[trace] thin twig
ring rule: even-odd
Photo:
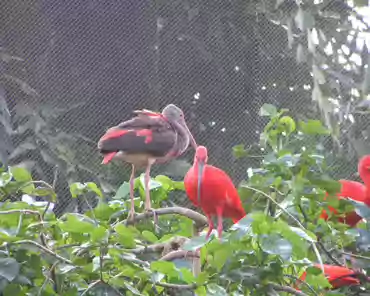
[[[300,296],[308,296],[307,294],[297,290],[293,288],[288,286],[284,286],[273,283],[269,283],[268,286],[272,288],[276,291],[285,292],[293,295]]]
[[[54,280],[52,277],[52,275],[54,270],[56,266],[59,262],[58,261],[53,264],[52,265],[50,268],[50,277],[46,275],[46,277],[43,284],[40,289],[37,295],[39,296],[42,295],[42,291],[43,291],[47,284],[50,280],[51,278],[54,283],[54,286],[56,286],[55,278]]]
[[[159,282],[155,282],[154,284],[165,288],[168,288],[182,290],[192,290],[198,287],[194,284],[175,284]]]
[[[335,264],[340,265],[342,264],[332,255],[318,239],[317,242],[317,243],[319,246],[324,252]],[[307,215],[304,210],[302,206],[300,205],[299,204],[299,208],[306,222],[308,221]]]
[[[350,253],[342,251],[339,251],[341,254],[357,258],[366,260],[370,260],[370,257],[368,257],[360,255]],[[342,264],[337,264],[340,265]]]
[[[197,228],[200,229],[204,228],[207,224],[207,220],[205,216],[199,213],[187,208],[179,207],[166,207],[168,208],[163,208],[155,209],[156,215],[160,216],[161,215],[177,214],[183,216],[187,217],[195,222]],[[153,216],[153,212],[149,211],[150,212],[143,213],[136,216],[134,221],[128,220],[124,220],[117,223],[115,224],[124,224],[129,225],[133,224],[133,223]]]
[[[287,274],[283,274],[283,277],[288,277],[294,279],[296,281],[300,282],[300,283],[305,285],[315,296],[319,296],[318,295],[314,289],[309,284],[303,280],[295,276]]]
[[[90,284],[87,288],[81,295],[82,296],[87,295],[88,292],[96,286],[100,284],[102,284],[104,283],[100,280],[98,280]]]
[[[40,217],[41,216],[39,212],[38,211],[30,210],[16,209],[12,209],[14,210],[0,211],[0,215],[5,215],[18,213],[21,214],[36,215]]]
[[[179,249],[183,244],[189,240],[189,238],[184,237],[180,236],[176,236],[162,243],[158,243],[141,247],[140,247],[133,249],[125,249],[126,252],[129,252],[135,254],[135,255],[147,253],[156,253],[161,252],[165,249],[169,247],[169,249],[173,249],[175,245],[177,245]]]
[[[299,227],[303,230],[306,230],[306,228],[302,225],[300,221],[287,211],[277,202],[270,196],[264,192],[260,190],[254,188],[244,184],[241,186],[261,194],[269,199],[277,206],[286,214],[293,220],[294,220]],[[320,254],[315,244],[315,242],[311,242],[311,245],[319,262],[321,268],[324,273],[324,268],[322,259]]]
[[[324,252],[333,262],[334,263],[339,266],[343,265],[334,257],[333,256],[325,247],[319,240],[317,243],[319,246]]]
[[[10,245],[15,245],[30,244],[36,247],[45,253],[46,253],[52,256],[60,261],[65,263],[68,264],[73,265],[72,261],[59,255],[46,247],[34,241],[30,240],[19,240],[21,241],[17,241],[8,243],[3,243],[2,247],[6,247]]]

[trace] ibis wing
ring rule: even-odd
[[[168,153],[175,144],[175,142],[177,135],[171,125],[162,118],[160,117],[147,116],[143,115],[124,122],[108,130],[99,141],[98,146],[101,153],[106,154],[112,152],[122,151],[129,154],[142,153],[150,154],[155,157],[162,157]]]

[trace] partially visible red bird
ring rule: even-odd
[[[218,220],[218,237],[221,239],[223,227],[222,222],[224,217],[231,218],[235,224],[246,215],[237,191],[231,179],[225,172],[218,168],[207,164],[208,158],[207,148],[203,146],[198,146],[195,154],[193,166],[188,171],[184,179],[185,190],[189,198],[194,205],[201,208],[206,215],[209,223],[209,229],[206,238],[207,240],[214,228],[214,225],[212,219],[213,216],[217,216]]]
[[[345,180],[338,180],[341,184],[341,189],[339,193],[337,193],[337,198],[347,198],[364,203],[370,207],[370,154],[360,159],[358,166],[358,172],[364,184],[355,181]],[[346,213],[345,217],[337,219],[341,222],[345,223],[351,227],[354,227],[362,218],[355,211]],[[328,214],[324,209],[320,217],[326,220],[328,219]],[[335,214],[338,213],[336,209],[329,206],[329,211]]]
[[[145,211],[152,210],[151,205],[149,185],[151,166],[155,163],[162,163],[179,156],[185,151],[190,144],[196,149],[197,145],[185,121],[183,111],[173,104],[169,104],[159,113],[147,110],[140,110],[134,111],[138,116],[109,129],[101,138],[98,143],[98,148],[104,156],[102,164],[107,164],[114,158],[119,158],[133,165],[130,180],[130,188],[131,208],[129,214],[129,218],[134,219],[135,212],[134,205],[134,189],[135,167],[146,167],[145,176],[145,196],[146,194],[145,207]]]
[[[356,277],[357,273],[354,271],[348,268],[340,266],[328,265],[324,264],[324,273],[329,282],[332,286],[333,289],[337,289],[341,287],[348,286],[358,285],[360,284],[360,280]],[[303,281],[305,280],[307,273],[305,272],[301,275],[300,279]],[[321,269],[320,265],[317,264],[314,266]]]

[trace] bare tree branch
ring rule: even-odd
[[[207,220],[205,216],[194,211],[190,209],[181,207],[168,207],[166,208],[159,208],[154,210],[156,215],[161,216],[159,215],[164,215],[175,214],[187,217],[195,222],[196,228],[200,229],[204,228],[207,224]],[[116,224],[122,224],[131,225],[138,221],[143,220],[147,218],[149,218],[153,216],[153,212],[151,211],[149,212],[143,213],[136,216],[135,217],[134,221],[128,220],[127,219],[119,222]]]
[[[167,254],[160,259],[160,260],[167,261],[171,261],[176,259],[189,258],[200,258],[200,256],[199,252],[195,251],[190,251],[180,250],[176,250],[178,251],[173,251]]]
[[[191,290],[196,288],[197,286],[194,284],[175,284],[159,282],[157,282],[153,284],[166,288],[176,289],[181,290]]]
[[[24,245],[28,244],[32,245],[36,247],[45,253],[50,255],[62,262],[68,264],[73,265],[72,261],[59,255],[46,247],[34,241],[30,240],[19,240],[21,241],[17,241],[8,243],[3,243],[2,246],[6,247],[10,245],[20,245],[24,244]]]
[[[285,292],[293,295],[300,296],[308,296],[307,294],[297,290],[293,288],[288,286],[284,286],[273,283],[269,283],[268,286],[272,288],[276,291]]]
[[[189,240],[189,238],[184,237],[180,236],[176,236],[164,242],[136,248],[134,249],[128,249],[125,251],[138,255],[138,254],[153,253],[158,253],[160,252],[165,253],[169,253],[165,251],[167,250],[177,250],[181,248],[183,244]]]

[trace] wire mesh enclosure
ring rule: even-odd
[[[94,0],[46,1],[39,0],[27,1],[4,1],[1,10],[0,109],[1,125],[0,154],[4,164],[21,164],[27,166],[40,178],[56,184],[58,195],[57,212],[74,211],[79,202],[69,197],[68,183],[75,181],[96,181],[103,185],[106,191],[112,191],[129,178],[129,166],[118,163],[104,167],[96,146],[99,138],[108,128],[130,118],[133,110],[144,108],[159,111],[168,103],[174,103],[183,109],[189,126],[198,143],[208,147],[210,162],[228,171],[236,184],[246,177],[246,168],[259,165],[260,159],[235,160],[231,147],[240,144],[250,145],[257,142],[266,122],[257,114],[263,103],[271,103],[280,108],[288,108],[293,116],[299,119],[323,118],[328,126],[338,122],[341,132],[323,143],[338,153],[333,164],[333,176],[355,178],[357,158],[367,152],[368,117],[365,113],[353,113],[356,100],[352,91],[363,72],[367,59],[367,47],[357,40],[361,36],[347,27],[354,21],[367,25],[361,16],[345,1],[322,1],[317,4],[309,2],[303,11],[294,1],[205,1],[201,0],[149,1],[98,1]],[[162,173],[181,181],[193,158],[193,151],[189,151],[179,159],[164,165],[156,166],[152,175]],[[341,46],[346,46],[350,52],[341,53],[344,59],[356,54],[361,62],[349,65],[336,61],[336,54]],[[316,99],[318,70],[326,73],[325,83],[320,82],[321,92],[325,94],[325,101]],[[180,194],[172,199],[174,203],[191,207],[186,198]],[[321,49],[331,43],[333,55]],[[339,97],[341,101],[338,106],[330,105]],[[340,158],[338,152],[344,152],[347,158]],[[313,56],[312,49],[322,53]]]

